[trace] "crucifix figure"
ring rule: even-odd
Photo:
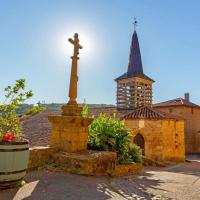
[[[70,79],[69,94],[69,100],[68,104],[71,105],[77,105],[76,99],[77,97],[77,85],[78,81],[77,68],[78,62],[79,56],[78,58],[79,50],[80,49],[84,48],[79,44],[78,33],[75,33],[74,35],[74,39],[69,38],[68,41],[72,44],[74,45],[74,55],[70,58],[72,58],[71,75]]]

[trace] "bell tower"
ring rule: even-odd
[[[136,30],[134,30],[130,50],[129,60],[127,72],[114,80],[117,82],[117,109],[120,110],[128,110],[136,108],[142,106],[151,106],[152,104],[152,83],[155,81],[150,78],[144,74],[143,69],[141,56],[138,38]],[[137,23],[137,22],[135,19],[134,26],[135,28]]]

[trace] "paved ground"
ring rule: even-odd
[[[108,200],[145,199],[152,199],[156,200],[163,199],[190,200],[200,200],[200,155],[198,156],[191,156],[190,159],[193,162],[188,162],[174,166],[162,168],[146,168],[141,174],[118,178],[96,177],[92,177],[80,176],[63,173],[53,173],[41,171],[36,171],[28,173],[26,178],[27,184],[23,187],[19,189],[13,189],[0,191],[0,200],[74,200]]]

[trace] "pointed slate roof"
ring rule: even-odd
[[[123,117],[123,119],[153,119],[151,120],[156,119],[184,119],[184,118],[178,115],[176,115],[168,113],[163,112],[146,106],[142,106],[144,107],[137,108],[127,114],[126,113]]]
[[[132,37],[132,41],[131,43],[129,59],[128,68],[127,72],[122,75],[116,79],[114,80],[116,81],[122,79],[134,77],[140,77],[154,82],[154,81],[143,73],[143,69],[141,56],[139,44],[138,37],[136,32],[135,30]]]
[[[158,103],[153,105],[153,107],[165,107],[176,106],[180,106],[193,107],[200,108],[200,106],[184,99],[182,98],[175,98],[177,99],[173,99],[168,101]]]
[[[135,30],[132,37],[132,41],[130,51],[129,61],[127,73],[127,76],[130,77],[137,75],[143,75],[143,71],[141,55],[140,50],[139,43],[136,31]]]

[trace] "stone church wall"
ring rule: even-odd
[[[141,120],[127,120],[125,121],[126,127],[132,129],[135,134],[139,133],[143,136],[145,143],[145,148],[144,153],[147,158],[159,161],[183,161],[185,160],[185,156],[184,133],[184,121],[182,120],[169,120],[165,119],[159,120],[143,120],[139,119]]]
[[[185,144],[186,154],[193,153],[200,153],[200,110],[199,108],[195,108],[182,106],[172,107],[173,106],[169,107],[155,108],[161,111],[176,114],[178,114],[185,118]]]
[[[164,146],[163,152],[163,156],[164,160],[179,161],[184,161],[185,159],[185,148],[184,129],[184,121],[182,120],[163,120],[162,123],[163,142],[163,148]]]

